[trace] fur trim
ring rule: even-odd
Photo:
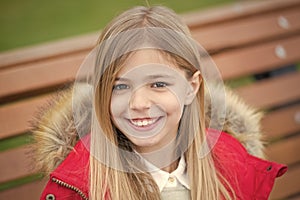
[[[36,171],[41,172],[47,175],[53,171],[65,158],[73,148],[78,139],[78,136],[76,132],[72,110],[72,103],[75,103],[75,107],[81,106],[82,113],[80,113],[82,117],[81,126],[88,134],[90,122],[86,121],[90,116],[86,113],[84,107],[90,106],[89,95],[89,89],[83,85],[79,91],[82,93],[79,100],[74,101],[72,93],[73,92],[72,87],[70,87],[57,93],[48,104],[41,108],[40,107],[39,113],[33,120],[33,126],[32,131],[34,140],[33,149],[36,165]],[[243,144],[249,153],[258,157],[263,157],[263,143],[261,139],[260,121],[263,115],[247,105],[236,95],[230,89],[226,88],[226,114],[225,123],[222,130],[231,134]],[[210,97],[206,92],[205,99],[205,105],[206,117],[209,118],[212,113],[219,119],[218,112],[211,110]],[[218,96],[220,90],[217,88],[213,92],[214,96]]]
[[[44,174],[50,174],[66,157],[74,147],[79,138],[78,134],[77,134],[72,110],[72,106],[81,107],[83,112],[81,113],[82,119],[78,124],[88,132],[89,131],[87,119],[89,119],[85,111],[84,107],[90,106],[89,104],[88,91],[86,87],[81,86],[79,91],[81,95],[82,100],[78,101],[72,101],[73,94],[73,90],[72,86],[67,86],[66,88],[59,91],[49,100],[47,104],[40,108],[36,115],[31,122],[32,128],[33,144],[31,149],[34,153],[33,157],[36,164],[34,169],[36,172],[40,172]]]
[[[225,87],[225,91],[226,97],[225,96],[226,111],[226,115],[223,126],[223,131],[228,133],[232,135],[242,143],[249,153],[257,157],[264,158],[264,154],[263,151],[264,147],[264,143],[262,140],[262,135],[261,129],[260,122],[263,116],[262,112],[260,112],[246,104],[241,98],[230,89]],[[217,110],[213,112],[211,110],[211,106],[208,102],[209,102],[210,95],[206,93],[205,98],[205,108],[206,116],[209,120],[211,113],[218,115],[219,113]],[[214,97],[218,97],[218,95],[220,88],[216,87],[214,91],[210,91],[214,93]],[[214,116],[214,118],[222,118],[220,116]],[[225,102],[219,102],[220,104]],[[221,121],[220,119],[216,121]]]

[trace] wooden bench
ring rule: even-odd
[[[276,181],[274,190],[271,195],[271,199],[300,198],[300,72],[299,68],[300,54],[300,0],[269,0],[267,1],[247,1],[223,7],[185,14],[182,16],[192,30],[193,37],[208,50],[219,68],[224,80],[230,84],[235,83],[238,78],[240,83],[246,80],[247,84],[240,84],[235,89],[249,104],[264,110],[266,115],[262,122],[264,132],[269,143],[266,149],[266,153],[270,160],[286,164],[290,167],[286,175]],[[0,53],[0,146],[1,150],[0,155],[0,199],[38,199],[46,180],[40,179],[31,169],[34,164],[27,156],[29,143],[18,145],[14,148],[5,149],[2,144],[12,142],[23,141],[29,134],[30,127],[28,122],[36,111],[37,107],[43,105],[52,94],[63,85],[73,81],[77,70],[84,58],[94,45],[99,32],[87,35],[12,51]],[[260,79],[262,75],[269,78]],[[279,72],[285,69],[290,72]]]

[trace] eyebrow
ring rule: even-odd
[[[128,81],[128,79],[127,78],[117,77],[116,77],[115,81]]]
[[[174,79],[174,76],[172,76],[164,74],[158,74],[156,75],[147,75],[146,78],[148,80],[156,79],[161,78],[169,78]],[[127,82],[125,81],[129,81],[131,80],[126,78],[120,77],[116,77],[115,81],[122,81]]]
[[[164,74],[159,74],[157,75],[148,75],[147,78],[150,79],[165,78],[174,78],[174,76],[172,76]]]

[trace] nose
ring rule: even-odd
[[[151,104],[151,102],[149,96],[150,95],[149,92],[147,92],[146,88],[142,87],[134,91],[130,99],[129,105],[130,109],[135,110],[146,110],[150,108]]]

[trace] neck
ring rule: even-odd
[[[146,154],[144,153],[141,154],[144,158],[158,168],[162,170],[170,173],[176,169],[177,169],[180,157],[179,156],[173,148],[172,150],[166,151],[162,151],[147,153]]]
[[[178,166],[179,162],[179,159],[176,160],[168,166],[161,169],[162,170],[167,172],[170,173],[176,170]]]

